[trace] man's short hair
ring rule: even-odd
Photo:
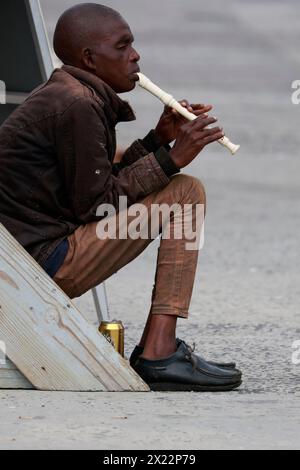
[[[93,34],[101,32],[101,25],[104,25],[108,18],[115,19],[122,19],[121,15],[116,10],[104,5],[93,3],[82,3],[66,10],[60,17],[57,23],[55,30],[53,42],[55,53],[64,64],[72,65],[76,64],[79,51],[83,48],[89,46],[89,42]]]

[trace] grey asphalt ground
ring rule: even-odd
[[[299,0],[213,0],[209,2],[169,0],[149,2],[145,0],[107,0],[106,4],[118,9],[130,24],[136,39],[136,47],[142,55],[141,68],[147,76],[178,99],[186,98],[193,102],[213,103],[214,112],[230,138],[242,146],[237,156],[233,157],[217,144],[210,145],[184,172],[199,177],[206,186],[208,205],[205,232],[205,245],[200,255],[189,320],[180,320],[177,334],[189,342],[195,342],[197,350],[210,359],[235,359],[244,373],[244,383],[238,391],[220,394],[172,393],[125,394],[115,393],[52,393],[21,391],[1,391],[0,448],[187,449],[208,449],[299,448],[300,422],[300,365],[292,365],[292,343],[300,338],[300,275],[299,210],[300,192],[299,127],[300,107],[291,103],[291,82],[300,78],[300,58]],[[156,239],[141,256],[107,281],[111,315],[123,321],[126,327],[126,352],[127,356],[138,340],[148,313],[158,244]],[[137,114],[137,122],[118,127],[119,143],[123,146],[144,135],[156,123],[161,111],[161,104],[141,89],[127,96]],[[42,0],[50,34],[60,12],[76,2]],[[97,323],[90,293],[74,301],[96,327]]]

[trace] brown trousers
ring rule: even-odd
[[[171,177],[170,182],[161,190],[152,193],[137,202],[147,209],[141,218],[141,226],[151,227],[148,233],[153,237],[135,238],[129,237],[118,238],[119,233],[127,232],[128,225],[137,217],[130,214],[130,207],[126,208],[111,216],[110,221],[116,224],[116,238],[99,238],[99,229],[105,230],[107,219],[81,226],[72,234],[68,237],[69,245],[69,250],[63,264],[55,275],[54,280],[70,298],[78,297],[107,279],[138,256],[159,234],[163,234],[167,226],[171,236],[167,238],[161,237],[158,252],[155,279],[152,293],[151,314],[168,314],[186,318],[191,300],[199,249],[186,250],[186,244],[187,240],[184,236],[176,239],[174,235],[174,229],[176,221],[182,224],[183,217],[177,220],[176,211],[167,219],[160,215],[157,227],[150,225],[154,220],[153,204],[180,205],[182,209],[186,203],[192,208],[191,216],[193,221],[193,230],[195,230],[196,204],[201,204],[205,214],[206,200],[205,189],[199,179],[185,174],[178,174]],[[120,214],[128,216],[120,220]]]

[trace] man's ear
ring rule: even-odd
[[[86,68],[91,69],[89,70],[95,71],[96,69],[96,65],[94,60],[94,56],[90,48],[86,48],[82,50],[82,52],[81,59]]]

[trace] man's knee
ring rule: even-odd
[[[196,177],[181,173],[175,175],[171,178],[171,182],[181,189],[184,200],[185,198],[189,202],[197,203],[206,205],[206,193],[204,185],[201,180]]]

